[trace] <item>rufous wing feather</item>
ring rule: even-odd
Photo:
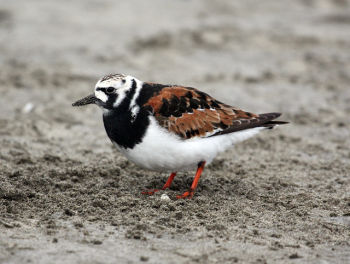
[[[253,113],[247,112],[220,102],[209,95],[194,88],[178,86],[166,86],[147,101],[143,106],[150,108],[160,126],[177,135],[184,139],[196,137],[206,137],[220,135],[260,126],[269,127],[273,127],[274,125],[287,123],[280,121],[270,121],[281,115],[278,113],[271,113],[258,115]]]

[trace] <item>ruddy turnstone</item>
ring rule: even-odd
[[[280,113],[274,113],[256,114],[244,111],[221,102],[201,91],[194,88],[175,85],[166,85],[141,81],[129,75],[117,74],[112,74],[103,77],[96,84],[94,93],[74,103],[73,106],[80,106],[90,104],[97,104],[103,111],[103,121],[108,136],[117,148],[121,152],[130,160],[141,167],[151,170],[172,172],[162,189],[169,188],[177,172],[197,167],[197,171],[190,189],[176,198],[192,198],[204,166],[212,161],[218,153],[223,151],[235,144],[248,138],[267,128],[272,128],[277,125],[286,124],[287,122],[273,120],[280,116]],[[144,192],[144,194],[154,194],[158,189]]]

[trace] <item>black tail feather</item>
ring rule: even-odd
[[[261,127],[263,127],[270,128],[270,129],[277,125],[282,125],[287,124],[290,122],[282,121],[269,121],[269,122],[262,124]]]
[[[211,136],[215,136],[220,135],[231,133],[247,129],[249,129],[257,127],[265,127],[271,130],[274,126],[279,125],[287,124],[290,122],[280,121],[271,121],[277,118],[282,114],[280,113],[265,113],[264,114],[260,114],[257,118],[247,119],[241,119],[239,124],[237,125],[232,126]]]

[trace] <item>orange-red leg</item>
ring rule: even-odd
[[[186,198],[190,199],[192,198],[199,181],[201,174],[204,169],[206,161],[205,163],[205,161],[198,163],[198,168],[195,177],[191,186],[190,189],[181,195],[176,196],[177,199],[182,199]]]
[[[155,189],[147,191],[141,192],[143,193],[141,194],[152,195],[156,192],[161,191],[159,190],[164,190],[168,188],[170,188],[172,182],[176,175],[176,172],[173,172],[169,177],[164,185],[161,189]]]

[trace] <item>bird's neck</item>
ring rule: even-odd
[[[149,116],[153,110],[148,107],[144,107],[144,104],[153,96],[160,92],[166,85],[145,83],[136,80],[133,85],[132,94],[128,94],[120,104],[115,108],[105,111],[103,116],[104,124],[107,134],[111,140],[117,144],[122,148],[132,148],[137,144],[141,142],[145,134],[150,121],[149,120]]]
[[[141,142],[144,135],[147,127],[149,123],[149,120],[147,111],[140,111],[136,117],[134,118],[131,111],[123,109],[123,110],[117,108],[108,111],[103,114],[103,118],[104,124],[107,134],[112,141],[112,142],[118,144],[122,148],[133,148],[137,144]]]

